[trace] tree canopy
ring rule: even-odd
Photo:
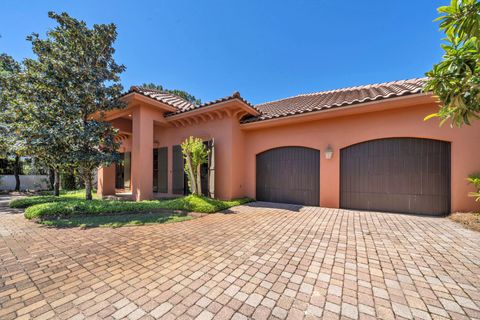
[[[13,156],[15,160],[13,169],[16,182],[15,187],[15,191],[20,191],[20,156],[25,151],[19,141],[19,134],[20,127],[18,123],[18,114],[17,107],[22,98],[22,92],[21,88],[23,75],[23,66],[11,57],[5,54],[0,54],[0,156],[6,157]]]
[[[434,65],[432,70],[426,73],[428,80],[424,90],[433,92],[440,99],[442,104],[438,112],[425,118],[440,117],[443,123],[450,120],[452,125],[459,126],[465,124],[470,125],[472,120],[480,119],[480,3],[476,0],[451,0],[450,6],[442,6],[438,10],[441,16],[435,20],[440,22],[440,29],[446,34],[445,42],[442,46],[444,53],[442,61]]]
[[[108,165],[118,159],[117,149],[119,144],[115,141],[116,130],[109,123],[104,121],[104,112],[125,106],[116,99],[122,92],[119,75],[126,67],[115,62],[113,45],[117,35],[115,24],[97,24],[90,28],[84,22],[71,17],[65,13],[57,14],[49,11],[49,17],[56,21],[57,26],[47,32],[46,37],[42,39],[36,32],[27,38],[31,43],[36,59],[25,59],[25,80],[21,89],[26,93],[22,102],[18,104],[19,123],[22,127],[20,131],[24,142],[30,152],[57,171],[70,167],[77,167],[85,182],[87,199],[91,199],[93,170],[102,165]]]
[[[153,89],[164,92],[170,93],[180,97],[194,104],[199,105],[201,104],[201,100],[197,98],[193,95],[185,91],[176,89],[165,89],[162,85],[158,85],[153,83],[145,83],[141,85],[143,86],[141,87]]]

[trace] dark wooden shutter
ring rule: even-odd
[[[124,182],[124,174],[125,170],[124,161],[125,156],[124,152],[119,154],[120,160],[115,165],[115,188],[118,189],[122,189],[125,187]]]
[[[158,149],[154,148],[156,149],[153,149],[153,192],[159,192],[158,189]]]
[[[116,189],[130,189],[131,185],[131,152],[126,152],[124,153],[120,153],[120,161],[115,164],[116,169],[115,184]]]
[[[208,141],[208,145],[210,150],[208,162],[208,166],[209,170],[208,175],[208,187],[209,197],[211,198],[215,198],[215,146],[214,139],[212,139]]]
[[[168,147],[163,147],[158,149],[158,192],[163,193],[167,193],[168,191]]]
[[[172,155],[172,180],[173,178],[172,185],[172,190],[174,194],[185,194],[185,183],[184,164],[184,160],[181,147],[180,145],[174,145]]]
[[[126,189],[130,189],[131,187],[131,152],[125,152],[124,161],[124,188]]]

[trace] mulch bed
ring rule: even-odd
[[[450,215],[450,219],[455,222],[462,224],[465,227],[472,230],[480,232],[480,213],[452,213],[454,214]]]

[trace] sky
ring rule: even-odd
[[[342,1],[328,0],[152,0],[0,0],[0,51],[11,55],[18,60],[32,56],[30,43],[24,39],[33,32],[43,35],[56,24],[47,15],[48,11],[65,12],[90,24],[115,23],[118,28],[118,37],[115,45],[117,62],[125,65],[127,69],[121,76],[123,87],[153,82],[167,88],[185,90],[205,102],[230,95],[237,90],[249,101],[255,104],[301,94],[358,85],[421,77],[442,57],[440,43],[443,36],[434,20],[437,16],[436,7],[447,4],[449,0],[346,0]]]

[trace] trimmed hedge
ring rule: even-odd
[[[89,201],[83,200],[68,200],[37,204],[29,207],[25,211],[25,217],[28,219],[49,219],[80,215],[99,215],[130,212],[149,212],[161,209],[180,210],[185,211],[207,213],[211,213],[223,210],[252,201],[251,199],[246,198],[229,201],[225,201],[190,195],[190,196],[168,200],[148,201],[135,202],[131,201],[105,200],[93,200]]]

